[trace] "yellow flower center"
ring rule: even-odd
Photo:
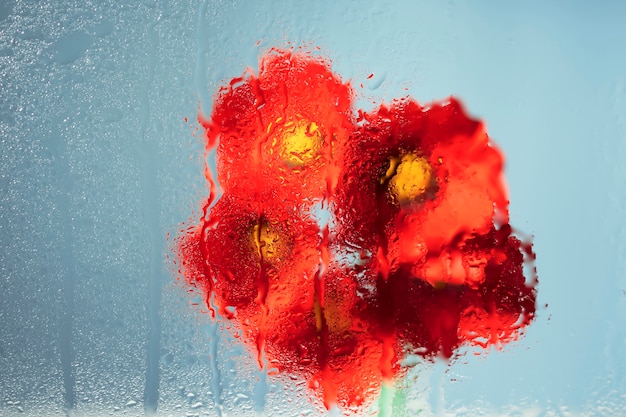
[[[284,252],[284,242],[276,228],[267,223],[263,223],[261,224],[255,224],[253,231],[253,235],[254,243],[258,253],[262,260],[269,261],[280,259]]]
[[[292,122],[286,123],[282,132],[279,152],[282,158],[291,166],[301,167],[306,165],[319,157],[323,138],[318,126],[315,122],[309,122],[304,119],[296,123]]]
[[[384,178],[391,178],[389,182],[389,191],[395,201],[402,205],[413,202],[424,194],[430,184],[432,176],[432,168],[425,158],[412,153],[408,153],[399,158],[392,158],[390,161],[390,167]]]

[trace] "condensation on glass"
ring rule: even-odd
[[[537,317],[522,339],[488,354],[469,352],[449,362],[407,357],[406,398],[391,398],[393,415],[626,415],[625,351],[626,285],[624,270],[624,173],[620,163],[626,156],[626,84],[623,54],[618,54],[626,34],[619,19],[626,11],[622,4],[550,6],[536,1],[509,7],[428,1],[383,5],[363,3],[258,4],[222,2],[145,0],[134,3],[5,0],[0,7],[0,415],[183,415],[341,415],[340,409],[327,410],[301,380],[276,376],[259,369],[256,355],[228,331],[228,321],[212,318],[201,291],[183,285],[174,262],[173,237],[202,216],[202,202],[208,192],[203,168],[216,154],[206,154],[198,114],[209,117],[219,86],[246,70],[258,71],[258,59],[268,48],[304,45],[332,58],[332,71],[355,85],[355,105],[367,111],[408,93],[422,104],[454,95],[462,100],[471,116],[486,121],[488,132],[505,154],[512,224],[533,237],[540,282]]]

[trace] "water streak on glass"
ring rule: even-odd
[[[157,181],[159,173],[159,151],[147,135],[151,109],[148,93],[154,81],[158,47],[158,39],[155,32],[154,24],[149,24],[148,29],[149,47],[148,51],[147,68],[143,85],[141,98],[142,106],[142,115],[139,126],[138,139],[140,162],[142,174],[142,204],[144,208],[144,218],[149,231],[150,251],[149,285],[146,310],[148,321],[146,370],[144,394],[144,408],[147,413],[153,413],[157,411],[159,396],[160,370],[160,350],[161,328],[160,307],[162,286],[164,242],[162,229],[159,223],[159,216],[162,211],[159,196],[160,192]]]

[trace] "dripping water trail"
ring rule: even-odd
[[[63,374],[64,398],[64,406],[68,415],[72,415],[72,411],[76,406],[74,365],[75,359],[73,344],[73,327],[74,305],[74,298],[75,276],[72,263],[66,263],[66,259],[67,255],[64,254],[62,263],[68,268],[65,273],[63,282],[64,302],[64,309],[62,315],[61,327],[59,336],[60,344],[61,365]],[[64,252],[72,252],[68,247],[69,242],[64,249]]]
[[[329,335],[327,322],[324,310],[325,275],[329,267],[330,260],[328,247],[329,245],[329,227],[326,223],[321,230],[321,240],[318,248],[320,255],[320,264],[314,280],[315,312],[319,342],[318,361],[320,368],[322,380],[322,384],[325,406],[329,409],[336,405],[336,390],[332,382],[332,372],[329,367]]]
[[[147,413],[155,413],[158,407],[160,374],[160,349],[161,327],[160,309],[162,285],[162,254],[164,249],[162,241],[163,237],[160,229],[159,220],[160,207],[157,196],[159,192],[155,177],[158,171],[150,162],[157,153],[153,150],[144,153],[142,164],[143,186],[143,200],[145,220],[151,244],[147,308],[148,330],[147,341],[146,376],[144,392],[144,408]]]
[[[256,342],[257,352],[257,360],[259,367],[257,374],[257,381],[254,387],[254,408],[257,415],[263,415],[266,403],[266,396],[269,391],[267,384],[267,376],[269,365],[266,354],[266,343],[269,309],[267,305],[267,300],[270,284],[266,261],[263,249],[265,243],[262,238],[263,229],[270,226],[268,220],[265,216],[262,191],[265,185],[259,182],[255,188],[254,199],[258,203],[257,214],[257,223],[254,229],[254,236],[259,262],[259,271],[256,278],[257,294],[255,302],[259,307],[261,314]],[[256,138],[252,154],[252,163],[256,168],[263,167],[263,144],[269,139],[270,131],[265,127],[260,109],[265,102],[263,95],[256,81],[252,81],[251,84],[254,90],[256,111],[256,126],[258,131],[263,133]]]
[[[394,321],[395,311],[395,304],[392,290],[394,275],[390,276],[385,273],[379,273],[377,280],[377,291],[379,295],[379,319],[381,326],[378,337],[382,345],[382,351],[379,364],[379,367],[384,383],[393,383],[393,367],[395,352],[394,353],[395,337],[395,325]]]
[[[201,110],[209,108],[212,101],[208,87],[207,69],[209,65],[206,58],[210,52],[209,47],[212,36],[210,20],[207,16],[209,9],[209,1],[201,1],[198,8],[196,24],[196,40],[197,44],[196,57],[196,64],[194,69],[193,80],[195,93],[199,96],[201,104]],[[214,294],[210,293],[207,301],[213,316],[211,322],[206,330],[208,338],[209,358],[209,366],[211,373],[211,379],[210,384],[217,416],[222,417],[223,402],[222,397],[222,376],[219,368],[218,349],[221,340],[220,329],[215,314],[218,310],[214,303]],[[211,187],[210,193],[211,199],[205,208],[203,222],[207,220],[210,208],[219,197],[215,180],[215,166],[211,164],[215,156],[215,149],[205,151],[205,175]],[[211,279],[210,273],[206,273],[206,278]],[[201,236],[205,236],[205,227]],[[205,260],[207,254],[203,253]]]
[[[223,406],[222,401],[222,396],[221,373],[219,369],[217,360],[218,348],[221,338],[219,331],[219,327],[215,318],[212,321],[208,326],[207,332],[209,339],[209,356],[211,375],[211,388],[215,405],[215,410],[218,417],[222,417],[222,410]],[[209,307],[214,311],[218,311],[217,307],[214,303],[214,294],[211,294],[208,301]]]
[[[378,319],[381,324],[381,326],[377,333],[382,346],[382,351],[379,363],[379,368],[383,382],[383,386],[391,384],[393,387],[393,368],[395,357],[395,347],[396,342],[395,325],[395,302],[393,294],[393,288],[396,283],[396,278],[395,274],[391,274],[391,265],[388,255],[388,242],[385,230],[385,226],[386,222],[379,217],[376,222],[376,227],[374,231],[377,241],[376,262],[377,260],[377,277],[376,284],[378,297]],[[388,183],[381,180],[378,191],[377,204],[379,208],[378,213],[384,213],[387,209],[386,192],[384,189]]]
[[[256,282],[258,294],[255,301],[260,307],[261,315],[256,343],[257,351],[257,360],[259,365],[258,380],[254,388],[254,401],[255,411],[259,413],[263,412],[265,405],[265,397],[267,393],[266,381],[267,377],[267,372],[269,365],[265,353],[265,343],[267,332],[268,307],[266,302],[269,289],[269,279],[267,272],[263,249],[264,243],[261,236],[266,220],[262,213],[263,208],[261,203],[259,203],[259,209],[258,220],[254,230],[254,236],[259,262],[259,270]]]
[[[54,156],[54,177],[59,181],[57,193],[55,199],[55,204],[60,214],[60,223],[59,228],[60,238],[63,243],[60,255],[61,264],[64,269],[62,284],[63,298],[63,303],[59,335],[60,360],[63,377],[63,394],[65,411],[68,416],[72,416],[76,405],[75,387],[76,383],[75,372],[75,357],[73,331],[74,323],[76,270],[72,243],[74,239],[72,231],[73,226],[70,197],[73,187],[73,183],[70,173],[69,157],[65,148],[65,140],[57,129],[54,129],[49,146],[50,153]]]
[[[320,263],[314,279],[314,305],[319,342],[318,361],[321,373],[324,402],[327,409],[334,409],[337,405],[337,390],[333,383],[333,373],[329,365],[329,332],[325,310],[325,276],[330,267],[330,214],[319,223],[320,231],[320,242],[318,248]],[[330,145],[325,156],[326,162],[326,190],[321,209],[330,211],[331,203],[338,181],[337,160],[333,150],[335,146],[335,134],[331,131],[329,135],[330,139]]]
[[[254,409],[257,416],[263,416],[266,404],[266,397],[269,392],[267,368],[267,365],[264,369],[257,371],[257,381],[253,389],[253,393]]]
[[[209,83],[206,75],[206,71],[209,66],[207,62],[206,57],[210,52],[208,48],[209,42],[213,38],[209,21],[207,18],[208,8],[208,0],[200,3],[197,16],[196,27],[196,39],[197,43],[196,60],[196,64],[194,69],[193,80],[195,93],[199,96],[201,104],[207,109],[212,100],[211,99],[210,89],[207,88]]]
[[[155,24],[150,24],[148,28],[149,46],[147,65],[147,72],[143,86],[141,96],[142,109],[139,136],[139,160],[142,178],[142,202],[145,223],[149,236],[151,248],[148,286],[147,313],[147,341],[146,375],[144,391],[144,409],[147,414],[156,413],[158,407],[160,376],[160,359],[161,325],[160,308],[163,277],[162,255],[164,250],[164,235],[161,230],[159,218],[161,210],[160,199],[160,192],[158,184],[158,169],[160,165],[157,144],[153,141],[157,138],[149,138],[148,129],[151,113],[149,93],[154,77],[158,41],[155,31]]]

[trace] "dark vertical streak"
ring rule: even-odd
[[[147,72],[141,95],[142,108],[139,137],[139,147],[140,163],[142,175],[142,204],[144,211],[144,219],[149,235],[151,247],[147,306],[146,306],[148,326],[147,341],[146,376],[144,391],[144,409],[147,414],[155,413],[158,407],[160,376],[160,358],[161,324],[160,310],[162,286],[162,256],[164,248],[163,243],[164,237],[159,222],[159,218],[161,210],[158,180],[158,149],[153,140],[151,141],[147,134],[151,111],[149,94],[154,78],[158,40],[154,30],[154,23],[148,26],[149,48],[147,64]]]

